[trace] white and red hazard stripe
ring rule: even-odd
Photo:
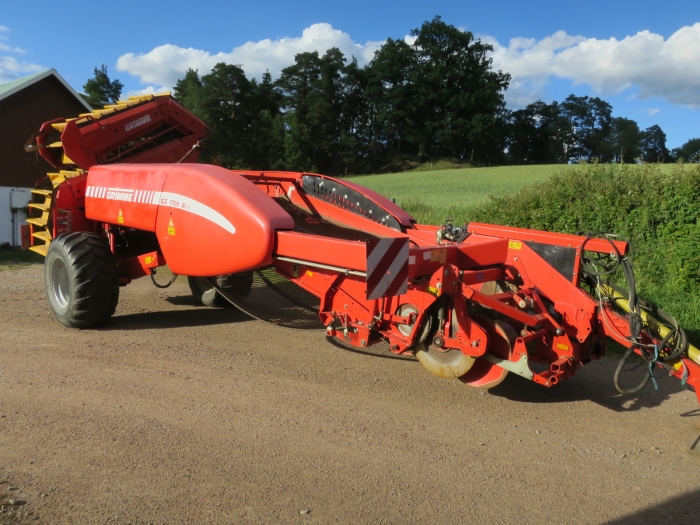
[[[409,263],[409,244],[407,236],[402,238],[387,238],[366,240],[367,260],[367,299],[374,299],[399,295],[407,294]]]

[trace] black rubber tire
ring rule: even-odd
[[[115,312],[119,297],[119,281],[116,262],[105,239],[93,233],[83,232],[61,234],[51,242],[46,256],[44,269],[45,285],[50,307],[57,320],[65,326],[73,328],[88,328],[106,323]]]
[[[246,298],[252,287],[253,281],[253,271],[240,273],[221,275],[216,277],[217,286],[229,294],[234,300],[241,301]],[[234,306],[219,294],[205,277],[188,277],[188,283],[193,296],[202,304],[206,306],[229,307]]]
[[[201,304],[208,306],[220,306],[225,307],[230,303],[220,296],[205,277],[196,277],[188,276],[187,278],[189,287],[194,298]],[[225,304],[222,304],[222,300]]]

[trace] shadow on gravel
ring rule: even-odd
[[[97,329],[101,331],[140,330],[147,329],[169,329],[181,327],[187,327],[206,326],[247,321],[252,320],[249,316],[235,308],[225,309],[202,308],[193,310],[150,312],[117,316],[112,317],[108,325]]]
[[[606,525],[659,525],[663,524],[686,525],[697,525],[698,521],[698,501],[700,498],[700,490],[696,490],[666,501],[658,505],[642,510],[621,518],[604,523]],[[648,486],[640,486],[642,494],[647,489],[652,489]]]
[[[359,348],[343,342],[332,337],[326,337],[326,341],[330,344],[342,350],[367,356],[388,359],[417,362],[417,359],[411,353],[401,354],[396,354],[391,351],[388,344],[381,342],[373,345],[367,348]]]
[[[606,363],[603,370],[598,369],[597,374],[589,373],[595,371],[582,369],[576,377],[549,388],[510,374],[503,383],[489,390],[492,395],[500,396],[513,401],[528,403],[564,403],[584,400],[588,400],[614,411],[619,412],[634,411],[659,406],[673,394],[686,390],[679,381],[671,377],[665,377],[657,378],[658,390],[655,390],[651,382],[637,394],[625,395],[618,393],[613,384],[614,363],[612,368]],[[684,417],[693,417],[688,412]]]
[[[210,308],[206,307],[198,301],[191,295],[183,295],[181,296],[168,297],[164,299],[171,304],[178,306],[192,306],[200,308]]]

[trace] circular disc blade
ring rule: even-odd
[[[516,337],[515,330],[509,325],[503,321],[495,321],[483,315],[474,315],[473,319],[487,332],[489,339],[488,353],[503,359],[509,359],[512,352],[512,342]],[[461,381],[470,386],[481,389],[487,389],[495,387],[503,381],[507,375],[508,371],[482,358],[477,358],[475,363],[467,373],[460,377]]]
[[[475,358],[464,354],[461,351],[453,349],[444,352],[426,342],[419,345],[415,354],[419,362],[431,373],[439,377],[448,379],[457,378],[468,372],[475,362]]]
[[[459,379],[473,388],[484,389],[489,389],[499,385],[504,380],[508,373],[508,371],[489,362],[481,358],[477,358],[475,365],[464,375]]]

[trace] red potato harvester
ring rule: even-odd
[[[205,124],[167,96],[132,98],[75,119],[47,122],[27,146],[60,170],[37,183],[31,208],[32,249],[45,255],[45,283],[51,308],[59,321],[69,327],[86,328],[107,322],[117,307],[119,288],[167,263],[174,274],[186,275],[194,295],[205,304],[231,303],[246,311],[246,301],[259,278],[275,289],[287,284],[315,298],[314,315],[329,336],[358,349],[384,342],[394,354],[412,353],[428,371],[442,378],[456,378],[473,387],[489,388],[499,384],[509,371],[548,388],[574,375],[578,368],[604,355],[608,338],[629,348],[614,376],[621,393],[640,390],[658,368],[667,371],[696,393],[700,392],[700,351],[688,343],[683,331],[667,314],[637,299],[627,243],[609,235],[571,235],[476,223],[463,227],[422,225],[385,197],[352,182],[311,173],[234,171],[211,165],[196,164],[199,143],[208,133]],[[604,279],[618,269],[627,281],[629,292]],[[623,384],[630,370],[638,370],[632,384]]]

